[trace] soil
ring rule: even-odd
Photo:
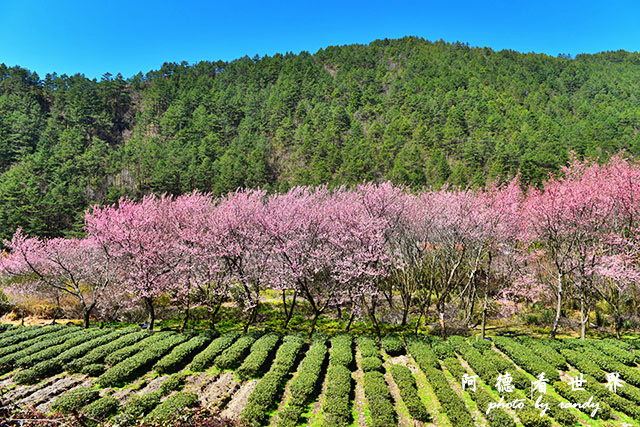
[[[199,393],[201,405],[213,413],[217,413],[224,408],[241,386],[240,382],[234,380],[234,375],[230,372],[226,372],[217,378],[213,378],[213,381],[207,383],[206,387]]]
[[[231,401],[225,410],[221,414],[222,418],[239,419],[243,410],[247,403],[249,395],[253,392],[259,380],[251,380],[246,383],[235,393],[231,399]]]

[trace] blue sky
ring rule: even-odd
[[[355,43],[366,43],[381,38],[397,38],[407,35],[420,36],[430,40],[462,41],[476,46],[539,52],[555,55],[562,53],[578,54],[620,49],[640,51],[640,2],[628,1],[457,1],[437,2],[369,1],[363,2],[333,1],[258,2],[238,1],[79,1],[16,1],[0,0],[0,61],[8,65],[19,65],[37,72],[41,77],[50,72],[71,74],[79,73],[98,78],[105,73],[121,73],[126,77],[160,67],[164,61],[232,60],[238,57],[302,51],[315,52],[322,47]]]

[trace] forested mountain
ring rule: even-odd
[[[99,81],[79,75],[48,75],[43,78],[23,68],[0,66],[0,235],[7,238],[19,226],[29,233],[50,236],[79,232],[84,211],[92,203],[114,203],[122,194],[136,197],[149,192],[178,194],[197,189],[218,194],[246,186],[282,191],[298,184],[346,184],[370,180],[387,180],[412,186],[475,185],[521,172],[524,182],[538,183],[567,160],[569,150],[581,156],[602,156],[622,150],[640,154],[640,54],[622,51],[567,57],[494,50],[409,37],[397,40],[379,40],[367,45],[333,46],[313,54],[306,52],[259,58],[244,57],[231,62],[167,63],[159,70],[128,78],[106,75]]]

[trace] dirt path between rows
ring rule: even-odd
[[[226,409],[222,411],[221,416],[237,420],[241,418],[241,414],[247,403],[249,397],[255,388],[259,381],[260,380],[251,380],[246,383],[240,387],[238,391],[233,395],[229,404]]]

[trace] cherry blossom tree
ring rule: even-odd
[[[176,273],[180,270],[179,265],[183,260],[176,244],[177,240],[173,223],[175,219],[173,209],[175,204],[172,197],[150,195],[137,202],[123,197],[118,204],[103,207],[95,206],[85,216],[86,229],[89,237],[100,244],[109,258],[113,260],[123,287],[123,291],[144,304],[148,314],[150,329],[153,329],[156,317],[155,304],[158,298],[169,293],[180,281]]]
[[[4,242],[9,254],[0,261],[0,271],[9,276],[21,279],[11,285],[22,287],[25,293],[45,293],[66,294],[75,298],[80,305],[83,316],[84,328],[88,327],[91,314],[109,286],[113,283],[114,273],[112,259],[103,251],[99,242],[92,238],[80,239],[43,239],[27,236],[18,229],[12,239]]]

